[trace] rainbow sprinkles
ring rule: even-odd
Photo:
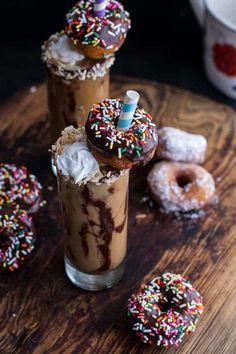
[[[185,336],[195,331],[197,323],[203,311],[202,297],[185,278],[178,274],[166,273],[155,278],[150,282],[142,287],[141,291],[136,295],[132,295],[128,302],[128,316],[130,317],[133,329],[142,342],[159,347],[167,348],[179,346]]]
[[[95,16],[94,11],[94,1],[82,0],[77,3],[68,13],[66,17],[66,26],[65,31],[76,47],[78,42],[79,42],[85,45],[99,46],[108,49],[116,47],[118,42],[123,41],[126,37],[127,32],[131,25],[130,23],[129,14],[118,1],[112,0],[108,1],[106,8],[102,17]]]
[[[120,158],[124,157],[140,158],[142,151],[144,153],[150,142],[150,138],[155,143],[157,139],[156,134],[156,127],[152,120],[151,116],[142,108],[137,107],[134,113],[133,119],[128,130],[124,131],[117,129],[117,125],[123,106],[123,102],[118,99],[106,99],[100,103],[94,104],[92,109],[90,112],[86,126],[86,132],[87,130],[89,140],[97,144],[96,146],[109,153],[115,153]]]

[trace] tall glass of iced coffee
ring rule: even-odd
[[[63,31],[51,36],[42,47],[42,59],[47,68],[47,78],[48,98],[49,116],[50,122],[51,136],[53,143],[60,135],[62,130],[67,126],[72,125],[76,127],[84,126],[90,109],[94,102],[98,102],[109,96],[109,71],[114,62],[114,55],[107,58],[94,60],[87,58],[76,49]]]
[[[154,155],[157,143],[157,136],[156,127],[150,115],[142,108],[136,106],[140,95],[135,91],[129,90],[126,94],[124,103],[117,99],[106,99],[93,105],[84,128],[76,129],[71,126],[66,128],[52,149],[53,156],[57,171],[59,193],[62,203],[64,222],[66,232],[65,243],[65,266],[67,274],[73,283],[85,289],[92,290],[99,290],[113,286],[119,281],[123,273],[127,239],[128,185],[129,171],[132,167],[146,164]]]
[[[83,129],[77,129],[69,127],[63,131],[62,136],[53,147],[53,155],[57,170],[58,185],[63,214],[65,233],[65,270],[70,280],[76,285],[84,289],[96,291],[114,286],[121,278],[124,271],[127,240],[128,205],[128,188],[129,170],[118,171],[107,167],[103,165],[99,165],[87,147],[86,137]]]

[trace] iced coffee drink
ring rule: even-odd
[[[52,150],[57,172],[59,192],[62,206],[65,231],[65,267],[67,275],[73,283],[85,289],[92,290],[99,290],[111,287],[119,281],[123,273],[126,252],[127,238],[128,206],[128,188],[129,170],[118,171],[98,163],[88,148],[84,130],[68,127],[63,132],[62,137],[58,139]]]
[[[64,223],[66,232],[65,243],[65,266],[67,274],[73,283],[85,289],[98,290],[111,287],[118,282],[123,273],[127,239],[128,183],[129,171],[133,166],[141,166],[149,162],[154,155],[157,144],[157,130],[149,113],[137,105],[140,94],[130,89],[126,94],[124,103],[118,99],[106,99],[93,105],[90,111],[84,128],[75,129],[71,126],[66,128],[52,149],[54,161],[57,171],[59,193],[62,204]]]
[[[62,130],[67,126],[72,125],[76,127],[84,126],[88,113],[94,102],[98,102],[109,96],[109,70],[114,62],[114,55],[104,59],[95,60],[87,58],[76,49],[63,31],[52,36],[44,44],[42,48],[42,59],[47,68],[48,98],[49,113],[52,141],[54,142],[60,135]]]

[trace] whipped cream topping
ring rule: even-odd
[[[72,126],[68,126],[63,130],[61,135],[51,149],[53,162],[57,169],[57,175],[60,175],[64,180],[79,186],[84,185],[88,182],[94,183],[98,185],[106,183],[106,184],[110,185],[116,181],[120,177],[130,172],[127,170],[107,170],[103,165],[99,165],[87,146],[87,140],[84,128],[75,128]]]
[[[77,183],[88,177],[96,174],[99,170],[99,166],[96,160],[93,156],[89,150],[86,141],[77,141],[72,144],[68,144],[64,145],[63,153],[57,157],[57,165],[62,174],[66,176],[72,177],[75,183]]]
[[[78,52],[69,39],[65,34],[61,34],[63,35],[59,36],[57,41],[51,41],[48,48],[51,53],[51,55],[54,59],[55,60],[68,65],[72,67],[78,65],[78,63],[83,61],[85,58],[83,55]]]
[[[64,32],[62,31],[61,33],[57,33],[49,37],[48,41],[45,42],[42,47],[42,60],[47,66],[53,74],[64,78],[70,80],[76,78],[80,80],[91,79],[95,79],[98,77],[103,77],[114,63],[115,57],[111,56],[105,59],[97,60],[88,59],[78,51]]]

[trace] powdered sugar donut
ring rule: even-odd
[[[158,131],[159,143],[158,147],[156,151],[157,156],[164,159],[179,162],[185,162],[201,164],[205,161],[205,158],[207,146],[207,140],[203,136],[195,134],[191,134],[179,129],[174,128],[170,127],[164,127]]]
[[[162,162],[155,165],[148,175],[148,183],[151,194],[156,201],[163,207],[166,212],[186,212],[194,210],[198,210],[211,203],[215,193],[215,183],[211,174],[202,167],[194,164],[171,162]]]

